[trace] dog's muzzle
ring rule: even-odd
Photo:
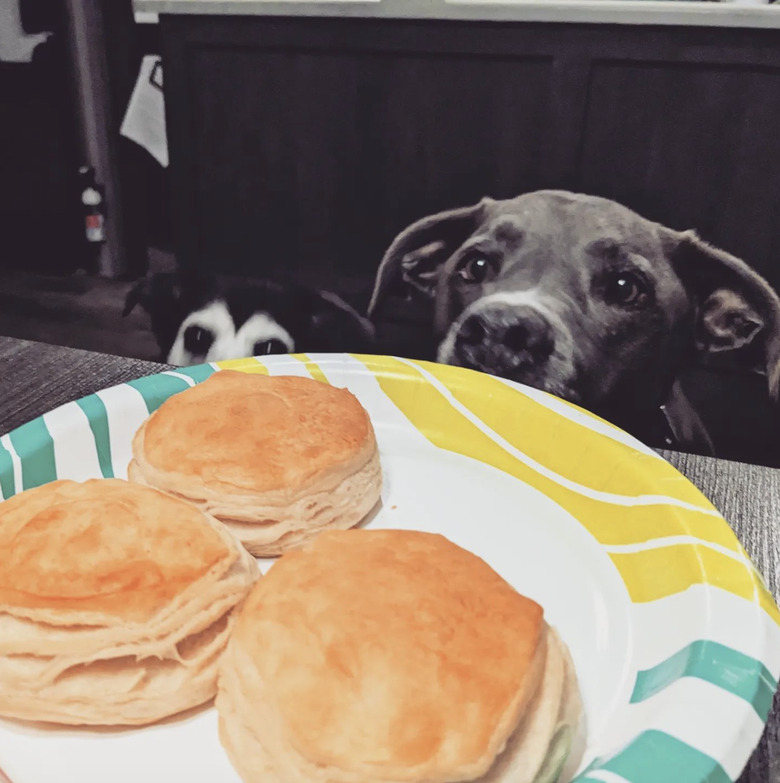
[[[530,306],[510,306],[497,304],[473,313],[464,320],[455,336],[454,351],[460,363],[509,377],[542,370],[555,350],[555,338],[552,326],[542,312]]]

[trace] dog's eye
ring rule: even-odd
[[[649,291],[647,284],[641,276],[633,272],[613,272],[605,279],[604,294],[605,300],[610,304],[628,306],[640,304],[648,297]]]
[[[465,282],[478,284],[484,281],[487,277],[491,270],[491,264],[486,258],[478,256],[474,256],[463,261],[458,268],[457,273],[460,278]]]
[[[288,349],[285,343],[278,339],[268,339],[270,340],[259,341],[254,344],[253,349],[253,355],[256,356],[287,353]]]
[[[208,351],[214,341],[214,336],[210,331],[198,326],[193,325],[186,328],[184,335],[184,348],[188,353],[198,355],[205,355]]]

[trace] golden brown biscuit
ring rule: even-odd
[[[257,576],[257,565],[223,525],[191,505],[155,490],[112,478],[85,482],[57,481],[21,493],[0,504],[0,550],[5,554],[0,574],[0,714],[9,717],[77,724],[140,724],[155,721],[210,700],[216,691],[216,666],[233,623],[233,610],[243,599]]]
[[[542,608],[516,591],[479,558],[437,535],[399,530],[328,531],[301,550],[286,554],[253,589],[242,609],[221,665],[217,701],[222,742],[235,766],[246,782],[398,783],[402,781],[509,780],[509,772],[520,770],[519,783],[529,783],[545,763],[548,748],[565,712],[567,720],[579,709],[567,675],[566,650],[544,621]]]
[[[129,478],[190,500],[229,526],[250,552],[258,556],[280,554],[326,528],[348,528],[360,523],[380,499],[381,473],[374,431],[367,412],[350,392],[306,377],[269,376],[222,371],[196,386],[171,397],[144,423],[135,436]]]

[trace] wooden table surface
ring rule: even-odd
[[[0,435],[57,406],[110,386],[167,369],[165,365],[144,361],[0,337]],[[780,470],[673,452],[661,453],[699,488],[723,514],[761,572],[776,599],[780,599]],[[780,694],[779,690],[764,735],[738,783],[780,783]],[[657,783],[676,783],[670,780]]]

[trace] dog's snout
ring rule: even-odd
[[[487,308],[472,314],[461,325],[455,340],[455,349],[461,360],[468,366],[492,369],[500,373],[513,372],[534,367],[540,370],[555,350],[555,340],[552,326],[543,313],[531,306],[501,306]]]
[[[458,341],[465,345],[476,346],[483,344],[494,346],[502,346],[514,353],[527,352],[537,361],[547,358],[554,351],[554,339],[550,323],[539,311],[531,307],[520,308],[491,308],[474,314],[467,318],[461,326],[458,335]]]

